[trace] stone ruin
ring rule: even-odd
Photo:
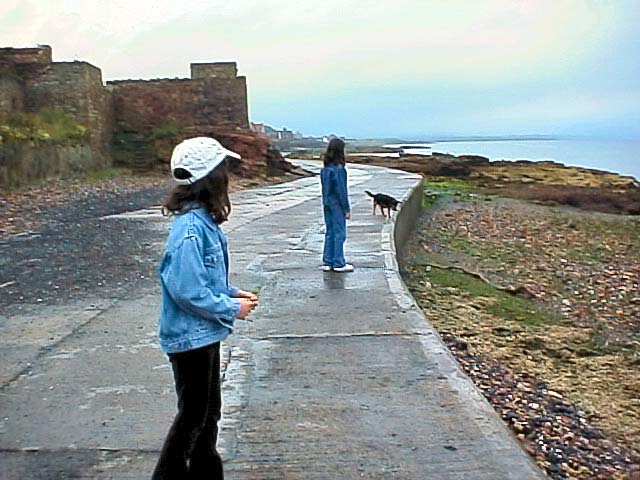
[[[142,170],[166,169],[173,146],[184,138],[203,135],[216,137],[228,148],[242,154],[247,175],[268,175],[290,170],[291,166],[271,146],[267,138],[251,131],[248,113],[246,78],[238,75],[236,62],[191,63],[191,78],[181,79],[126,80],[103,82],[101,69],[84,61],[53,62],[51,46],[42,45],[35,48],[0,48],[0,114],[23,112],[37,112],[45,108],[63,112],[87,128],[86,142],[95,160],[93,168],[113,165]],[[12,154],[5,151],[0,157],[0,162],[8,163]]]

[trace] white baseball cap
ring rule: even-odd
[[[180,184],[191,184],[203,178],[224,161],[229,156],[237,159],[241,159],[240,155],[225,148],[215,139],[208,137],[195,137],[183,141],[174,148],[171,159],[171,169],[172,175],[175,181]],[[192,175],[187,178],[176,178],[176,169],[183,169]]]

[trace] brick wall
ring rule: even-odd
[[[110,159],[98,150],[87,145],[61,145],[42,143],[22,142],[18,143],[0,144],[0,189],[14,188],[55,176],[66,177],[75,176],[111,165]]]

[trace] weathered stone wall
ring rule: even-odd
[[[25,96],[25,111],[36,112],[43,109],[52,109],[64,112],[88,128],[88,137],[90,144],[104,152],[108,151],[111,135],[110,114],[109,110],[111,107],[104,91],[100,69],[86,62],[58,62],[47,64],[38,63],[16,64],[17,74],[24,80]]]
[[[231,79],[216,78],[138,81],[121,81],[107,82],[113,97],[115,131],[129,131],[148,132],[156,128],[171,125],[181,128],[196,126],[214,126],[218,129],[249,129],[247,105],[246,80],[243,76]]]
[[[230,148],[242,154],[248,174],[261,175],[291,167],[270,146],[267,139],[250,131],[249,126],[246,78],[237,76],[236,62],[191,63],[191,79],[130,80],[109,82],[104,87],[100,69],[86,62],[52,62],[51,47],[43,46],[31,49],[0,48],[0,112],[26,111],[35,113],[43,109],[62,111],[87,128],[89,145],[94,153],[73,154],[68,166],[58,152],[80,147],[36,145],[26,146],[3,146],[0,184],[14,184],[20,179],[35,180],[49,173],[55,175],[107,166],[109,157],[126,166],[141,169],[165,168],[173,146],[184,138],[202,135],[218,137]],[[8,163],[11,154],[24,163],[23,167]],[[44,151],[51,153],[51,168],[47,170]],[[44,157],[35,151],[42,150]]]
[[[42,45],[35,48],[20,48],[6,47],[0,48],[0,62],[5,62],[13,64],[32,63],[41,63],[45,64],[52,63],[52,50],[50,46],[46,45]]]
[[[5,113],[23,112],[24,106],[25,95],[23,82],[17,75],[1,68],[0,65],[0,114]]]
[[[237,77],[237,66],[235,62],[217,62],[213,63],[190,63],[191,77],[192,79],[211,78],[222,78],[233,79]]]
[[[56,176],[68,177],[77,175],[108,166],[111,160],[102,153],[88,145],[57,145],[45,143],[33,143],[22,142],[18,143],[0,144],[0,187],[5,188],[15,188],[33,182]]]
[[[246,82],[245,77],[225,78],[207,78],[193,79],[132,80],[108,82],[107,87],[113,100],[113,125],[114,131],[113,154],[115,163],[143,170],[163,168],[168,160],[167,151],[180,140],[189,136],[210,135],[223,131],[248,131],[248,116]]]

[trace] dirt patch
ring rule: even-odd
[[[467,371],[548,474],[554,478],[629,478],[640,458],[640,290],[640,222],[636,217],[596,214],[573,209],[548,207],[519,201],[484,196],[467,183],[466,188],[451,182],[427,185],[426,204],[430,206],[411,241],[407,256],[401,259],[403,277],[418,302]],[[505,293],[504,287],[518,287],[530,297]],[[560,401],[565,414],[556,413]],[[482,279],[468,273],[479,273]]]

